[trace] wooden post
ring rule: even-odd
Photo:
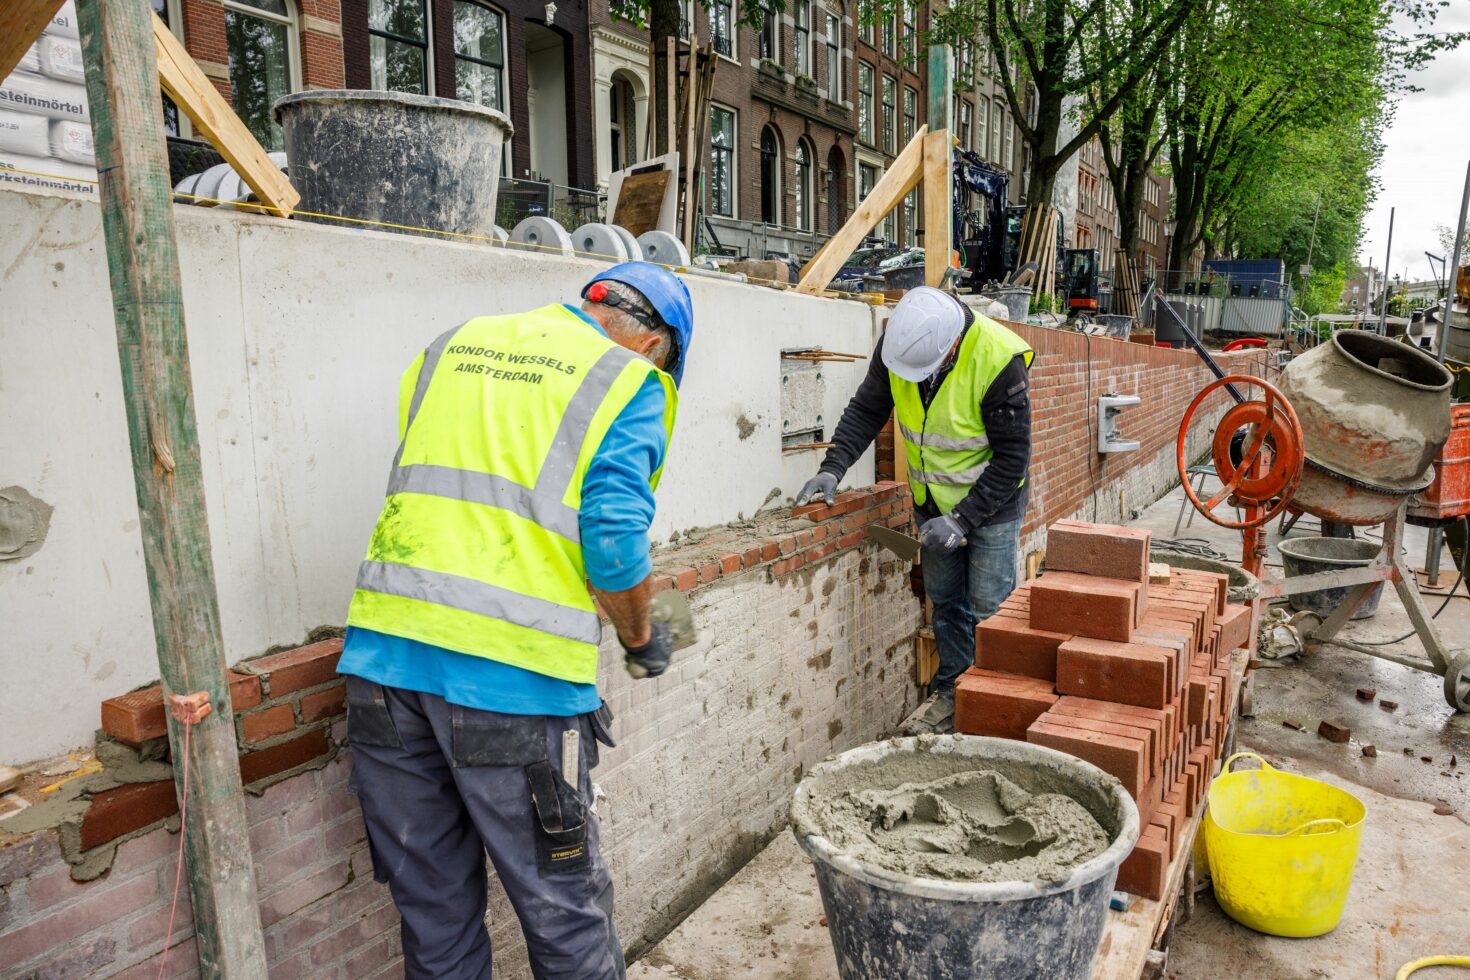
[[[923,205],[925,236],[925,283],[933,287],[941,286],[946,270],[951,267],[953,246],[952,191],[952,51],[946,43],[929,46],[928,59],[927,135],[924,145]]]
[[[0,81],[10,74],[33,43],[38,39],[43,28],[50,22],[65,0],[8,0],[0,10]]]
[[[263,978],[267,972],[213,575],[190,372],[150,8],[145,3],[110,0],[77,0],[99,176],[99,187],[143,547],[160,671],[166,694],[207,692],[215,710],[192,730],[186,754],[182,727],[170,714],[169,729],[176,784],[181,794],[184,766],[190,769],[184,840],[200,974],[207,978]]]

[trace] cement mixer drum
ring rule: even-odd
[[[1292,504],[1327,520],[1356,525],[1378,524],[1390,518],[1405,498],[1426,488],[1433,480],[1432,462],[1449,437],[1451,375],[1434,357],[1414,347],[1365,331],[1346,330],[1289,363],[1277,384],[1296,411],[1303,430],[1306,465]]]

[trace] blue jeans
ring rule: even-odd
[[[940,691],[952,689],[957,678],[974,664],[976,622],[992,615],[1015,588],[1021,520],[973,528],[967,536],[967,544],[948,554],[939,554],[927,548],[923,549],[921,565],[925,590],[933,605],[933,624],[940,661],[933,687]]]

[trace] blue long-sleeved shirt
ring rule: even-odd
[[[584,563],[591,584],[604,592],[630,589],[648,575],[652,567],[647,533],[655,511],[650,477],[662,464],[666,448],[664,388],[657,377],[650,376],[613,423],[590,463],[584,480],[579,522]],[[376,631],[349,626],[338,670],[385,685],[434,694],[465,707],[515,714],[573,715],[595,710],[601,701],[594,684],[577,684],[507,664]],[[568,307],[595,330],[601,327],[574,307]]]

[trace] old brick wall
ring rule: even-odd
[[[700,636],[663,678],[635,683],[626,675],[613,631],[606,630],[599,687],[615,713],[616,749],[604,749],[594,778],[606,793],[600,809],[603,847],[616,884],[619,933],[634,956],[653,944],[783,828],[790,791],[807,767],[831,754],[891,732],[917,702],[912,646],[920,606],[908,590],[907,567],[869,542],[862,528],[879,521],[900,529],[912,526],[906,489],[894,483],[842,493],[836,506],[777,513],[699,533],[656,553],[657,586],[688,593]],[[361,817],[345,786],[351,763],[344,741],[342,680],[335,672],[342,641],[330,638],[235,664],[231,689],[271,977],[355,978],[402,975],[396,914],[386,888],[373,882]],[[176,866],[177,801],[166,769],[161,774],[79,795],[84,811],[51,829],[9,836],[0,822],[0,977],[157,976]],[[166,753],[162,698],[155,687],[111,698],[102,706],[103,738],[154,759]],[[527,976],[519,925],[494,882],[489,923],[501,976]],[[186,887],[168,963],[168,976],[196,975]]]

